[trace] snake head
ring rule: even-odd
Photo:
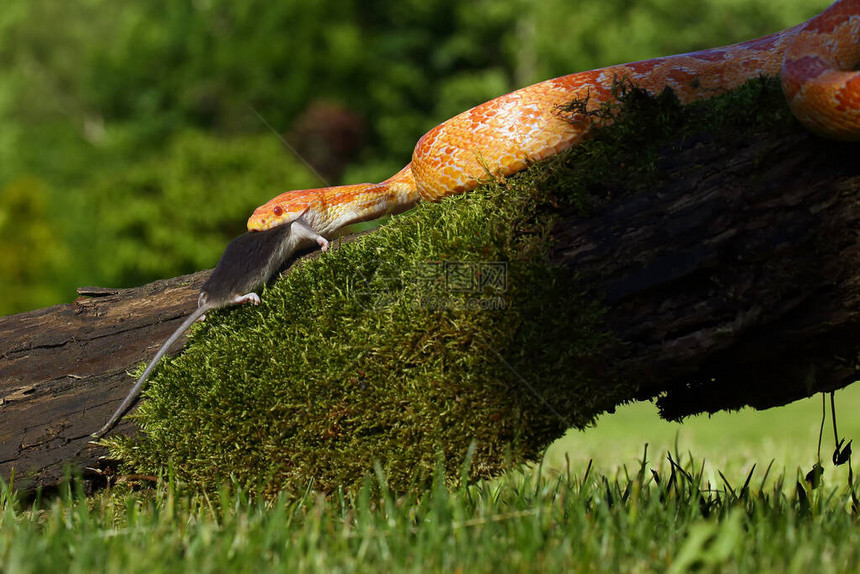
[[[304,214],[318,199],[319,190],[313,189],[309,190],[297,190],[286,192],[272,199],[256,209],[247,222],[248,231],[264,231],[277,226],[293,222]]]

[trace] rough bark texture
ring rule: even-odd
[[[711,143],[696,143],[663,159],[660,169],[668,172],[670,184],[617,201],[587,219],[562,216],[555,230],[554,261],[575,268],[607,298],[610,325],[626,346],[627,354],[619,359],[641,384],[634,398],[658,397],[665,416],[674,417],[748,405],[764,408],[847,385],[857,379],[860,319],[860,145],[825,142],[813,136],[800,133],[748,141],[730,149]],[[14,467],[18,486],[52,486],[58,481],[63,463],[95,467],[101,450],[88,444],[88,435],[105,422],[133,383],[127,372],[147,359],[195,306],[196,295],[208,271],[118,292],[85,288],[77,302],[0,319],[0,476],[7,480]],[[133,432],[133,424],[125,422],[115,432]]]
[[[117,290],[83,287],[76,302],[17,315],[0,318],[0,477],[8,481],[14,467],[16,484],[23,488],[55,485],[62,476],[64,464],[70,463],[80,467],[96,467],[104,449],[89,444],[90,434],[108,419],[134,382],[127,373],[152,356],[157,348],[195,307],[197,294],[210,271],[204,271],[131,289]],[[133,433],[134,424],[122,421],[116,432]]]
[[[729,149],[713,143],[694,142],[664,158],[659,165],[670,183],[610,205],[605,211],[586,221],[564,218],[556,228],[558,242],[552,258],[579,271],[585,281],[597,284],[609,302],[609,324],[627,345],[626,370],[642,382],[638,398],[660,397],[658,405],[664,418],[677,419],[692,414],[751,406],[766,408],[845,386],[857,380],[860,348],[860,144],[829,142],[799,130],[781,137],[752,139]]]

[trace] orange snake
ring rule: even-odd
[[[563,119],[556,110],[572,101],[587,99],[589,111],[612,99],[615,80],[626,77],[633,84],[654,94],[670,86],[683,103],[706,98],[733,88],[756,76],[781,76],[782,88],[793,113],[806,127],[828,138],[860,141],[860,0],[838,0],[821,14],[804,23],[764,37],[724,47],[603,68],[550,79],[490,100],[458,115],[433,128],[418,140],[410,165],[380,184],[360,184],[285,192],[256,209],[248,222],[248,231],[262,231],[288,222],[309,241],[318,243],[325,250],[329,240],[342,226],[410,208],[420,199],[433,200],[474,189],[483,178],[510,176],[532,162],[550,157],[581,142],[592,126],[586,113]]]

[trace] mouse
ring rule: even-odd
[[[203,285],[198,295],[198,306],[161,346],[124,400],[105,425],[91,436],[98,439],[110,432],[135,404],[149,376],[161,359],[175,342],[196,322],[204,319],[208,311],[249,303],[260,304],[260,298],[254,290],[265,284],[272,278],[291,255],[313,245],[318,245],[327,251],[328,243],[322,244],[317,234],[303,225],[288,223],[263,231],[251,231],[233,239],[228,245],[213,272]]]

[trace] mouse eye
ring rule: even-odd
[[[274,215],[277,217],[281,217],[283,214],[283,209],[280,205],[276,205],[273,210]]]

